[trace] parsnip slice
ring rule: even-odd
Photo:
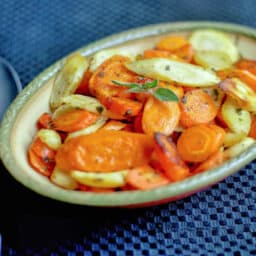
[[[238,143],[243,139],[245,138],[245,135],[243,134],[237,133],[227,132],[225,135],[223,144],[225,148],[230,147]]]
[[[187,86],[196,87],[206,87],[211,86],[217,84],[220,80],[216,75],[216,74],[199,66],[194,65],[180,62],[168,59],[160,58],[151,58],[153,59],[140,60],[126,64],[126,67],[130,70],[138,74],[155,79],[166,81],[172,81],[180,83]]]
[[[221,113],[223,118],[225,122],[228,126],[234,133],[243,134],[247,136],[250,130],[251,124],[251,116],[249,112],[241,108],[229,97],[227,97],[227,98],[223,104],[221,109]]]
[[[95,123],[81,130],[76,131],[68,134],[67,139],[66,137],[65,142],[72,138],[80,136],[89,134],[95,132],[101,128],[105,123],[107,119],[108,118],[102,117],[100,117]]]
[[[75,179],[71,177],[69,172],[63,171],[56,167],[55,167],[50,177],[50,180],[55,184],[63,188],[73,190],[77,188],[78,186],[78,184]]]
[[[241,108],[245,109],[254,113],[256,113],[256,93],[246,84],[239,79],[235,78],[229,78],[231,79],[226,79],[222,81],[218,84],[219,89],[220,88],[227,94],[234,99]]]
[[[135,58],[136,56],[129,51],[124,49],[107,49],[100,51],[94,54],[94,55],[90,64],[89,69],[92,73],[93,72],[106,60],[111,57],[115,55],[119,55],[127,57],[131,59],[131,60],[135,60]]]
[[[40,129],[37,134],[37,135],[41,140],[43,142],[52,149],[57,150],[61,144],[61,138],[59,134],[55,131],[50,129]]]
[[[77,94],[73,94],[62,98],[61,102],[74,108],[77,108],[86,110],[90,112],[97,113],[102,113],[105,109],[105,107],[95,98],[87,96]]]
[[[241,154],[242,153],[255,143],[255,140],[253,138],[247,137],[246,137],[238,143],[234,145],[226,150],[224,150],[224,158],[226,159],[230,159],[235,157]]]
[[[105,173],[85,172],[76,170],[72,170],[74,171],[71,171],[71,176],[78,182],[84,185],[92,186],[92,187],[113,188],[120,187],[125,185],[127,183],[126,182],[125,178],[128,172],[129,171],[125,170],[109,173]]]
[[[193,47],[196,51],[217,51],[225,53],[230,59],[232,63],[236,62],[237,61],[239,57],[239,53],[237,48],[228,35],[222,32],[214,30],[210,30],[207,29],[203,30],[198,30],[193,33],[192,34],[189,40]]]
[[[51,110],[55,110],[57,107],[61,105],[61,101],[63,97],[74,93],[79,85],[83,77],[83,76],[89,65],[89,63],[87,59],[81,55],[77,53],[67,58],[67,59],[64,65],[61,69],[56,76],[53,86],[50,98],[50,104]]]
[[[195,54],[194,59],[196,63],[206,68],[217,70],[226,69],[231,67],[232,66],[232,62],[228,55],[226,53],[219,51],[197,51]]]

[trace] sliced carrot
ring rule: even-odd
[[[169,58],[172,54],[168,51],[163,50],[151,49],[147,49],[149,50],[145,50],[143,56],[145,59],[158,57],[165,58]]]
[[[180,111],[179,106],[177,102],[166,102],[160,101],[154,97],[150,97],[146,103],[143,111],[142,122],[142,127],[144,132],[149,135],[153,136],[155,132],[160,132],[169,135],[173,132],[176,126],[178,125],[180,116]]]
[[[43,128],[47,129],[51,127],[52,118],[50,114],[48,113],[43,113],[39,118],[37,122],[37,128],[40,129],[45,129]]]
[[[158,43],[157,42],[156,48],[160,50],[163,50],[172,52],[177,50],[183,47],[188,44],[188,42],[184,37],[176,35],[173,35],[162,38]]]
[[[85,110],[76,109],[62,114],[53,120],[53,129],[58,130],[56,131],[72,132],[85,128],[94,123],[95,123],[98,118],[98,114],[93,113]]]
[[[194,169],[192,175],[198,174],[198,173],[206,171],[214,168],[218,166],[223,163],[224,159],[224,156],[222,151],[218,151],[214,153],[211,156],[203,162],[197,167]]]
[[[130,117],[121,115],[108,110],[106,112],[105,110],[102,114],[102,116],[103,116],[110,119],[122,121],[123,120],[128,120],[132,119]]]
[[[33,151],[32,147],[29,147],[28,154],[28,159],[29,163],[33,169],[34,169],[41,174],[48,177],[50,176],[54,168],[55,164],[54,162],[50,161],[45,161],[34,152],[36,151]]]
[[[254,115],[252,115],[252,119],[251,128],[248,136],[252,137],[252,138],[256,139],[256,116]]]
[[[208,123],[210,122],[216,117],[217,113],[217,109],[212,98],[206,93],[201,89],[197,89],[188,92],[182,97],[180,105],[181,109],[181,116],[180,120],[182,125],[185,127],[189,127],[202,123]]]
[[[133,95],[131,93],[127,93],[127,88],[123,86],[119,86],[112,83],[113,80],[124,82],[132,82],[136,79],[137,75],[133,73],[126,68],[124,64],[130,61],[130,59],[126,57],[122,56],[115,55],[107,60],[101,64],[93,74],[90,79],[89,84],[89,90],[92,95],[98,98],[103,95],[106,97],[114,96],[118,97],[127,98],[131,97]]]
[[[135,132],[139,133],[143,133],[142,122],[142,113],[141,113],[135,117],[133,124],[133,128]]]
[[[88,95],[89,93],[89,81],[92,75],[92,71],[91,73],[88,69],[84,74],[84,75],[80,84],[77,89],[75,93],[78,94]]]
[[[66,171],[75,170],[101,172],[108,172],[132,168],[135,166],[143,165],[148,163],[153,149],[153,138],[147,135],[123,131],[115,131],[113,130],[107,131],[102,130],[94,133],[73,138],[64,143],[59,149],[56,156],[56,163],[59,168]]]
[[[222,115],[221,107],[218,111],[215,119],[217,124],[218,124],[222,127],[224,128],[228,128],[228,126],[225,121]]]
[[[144,165],[139,167],[134,168],[128,172],[128,174],[126,178],[127,183],[138,189],[142,190],[146,190],[156,188],[167,184],[170,183],[170,180],[160,172],[157,171],[148,165]]]
[[[45,143],[40,140],[41,139],[37,137],[37,139],[36,137],[30,146],[30,149],[39,157],[45,161],[43,162],[50,162],[54,161],[56,153],[57,152],[47,146]]]
[[[225,136],[226,133],[224,129],[218,125],[214,124],[210,124],[207,126],[215,132],[215,139],[213,143],[214,152],[215,151],[217,151],[222,144],[223,144]]]
[[[135,116],[139,114],[143,106],[140,102],[129,99],[116,97],[108,97],[104,103],[105,107],[112,112],[125,117],[131,117]]]
[[[215,125],[200,124],[195,126],[194,126],[187,129],[182,133],[177,142],[177,149],[179,154],[184,161],[195,163],[204,161],[220,148],[223,142],[225,133],[222,128]]]
[[[178,152],[176,146],[173,142],[170,137],[168,137],[163,134],[159,133],[155,133],[155,149],[153,153],[153,154],[156,154],[151,157],[156,157],[152,159],[156,161],[157,161],[160,166],[165,173],[168,178],[173,181],[178,181],[188,177],[189,173],[189,169],[183,161],[178,154]]]
[[[256,61],[254,60],[244,59],[242,59],[238,61],[235,65],[237,68],[246,70],[252,73],[252,74],[256,75]]]
[[[127,125],[127,124],[120,121],[112,120],[108,121],[101,129],[102,130],[123,130]]]
[[[227,70],[223,70],[217,71],[217,75],[223,80],[225,79],[234,77],[238,78],[250,87],[255,91],[256,91],[256,75],[255,75],[247,70],[237,69],[225,69]]]
[[[193,59],[194,53],[195,53],[193,48],[191,44],[187,44],[182,47],[176,50],[174,53],[178,58],[186,62],[191,62]]]
[[[159,83],[158,87],[161,87],[166,88],[170,90],[176,94],[179,99],[181,99],[182,98],[184,94],[184,90],[183,90],[182,86],[175,85],[174,83],[162,81],[159,81]]]

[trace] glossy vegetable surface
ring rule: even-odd
[[[29,163],[36,171],[48,177],[56,185],[66,189],[101,193],[130,190],[149,190],[184,180],[201,172],[207,171],[238,155],[255,143],[256,82],[253,61],[239,58],[239,51],[227,34],[212,30],[198,30],[186,37],[175,35],[163,37],[155,44],[154,48],[144,49],[136,56],[128,50],[109,49],[100,51],[89,58],[76,54],[67,59],[55,80],[49,102],[52,112],[44,113],[38,117],[37,125],[38,131],[28,150]]]

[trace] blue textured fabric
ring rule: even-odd
[[[202,255],[256,255],[256,187],[255,161],[237,173],[209,189],[182,200],[151,208],[127,210],[121,209],[101,209],[68,205],[44,198],[28,190],[11,178],[2,165],[0,174],[1,216],[0,226],[3,237],[3,255],[52,255],[84,256],[97,255],[101,256],[158,255]],[[204,20],[232,22],[256,27],[255,0],[218,0],[212,1],[204,0],[162,0],[158,1],[142,0],[111,1],[101,0],[74,1],[70,0],[33,1],[29,0],[0,0],[0,56],[6,57],[16,68],[24,85],[50,64],[72,51],[90,42],[127,29],[149,24],[174,21],[193,20]]]

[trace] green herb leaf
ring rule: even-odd
[[[146,90],[152,88],[156,87],[158,84],[158,82],[159,81],[155,80],[151,82],[147,82],[143,84],[135,83],[130,83],[124,82],[113,80],[112,81],[113,83],[117,85],[123,86],[131,88],[140,88],[140,91]]]
[[[166,88],[158,88],[154,93],[153,95],[158,99],[162,101],[173,101],[178,102],[179,99],[178,99],[177,95],[170,90]]]
[[[155,80],[151,82],[147,82],[142,85],[142,86],[144,89],[148,89],[156,87],[158,84],[158,80]]]
[[[140,84],[136,83],[121,82],[121,81],[112,80],[112,84],[113,83],[117,85],[128,87],[130,88],[142,86]]]
[[[155,80],[151,82],[145,82],[144,84],[134,83],[130,83],[113,80],[112,81],[113,83],[117,85],[124,86],[129,88],[127,91],[127,92],[136,93],[140,92],[152,94],[152,93],[149,89],[153,88],[158,86],[158,80]],[[179,100],[175,93],[174,93],[170,90],[166,88],[158,88],[153,94],[157,99],[158,99],[162,101],[177,101]]]
[[[135,93],[142,92],[146,93],[148,91],[141,87],[132,87],[128,89],[127,92]]]

